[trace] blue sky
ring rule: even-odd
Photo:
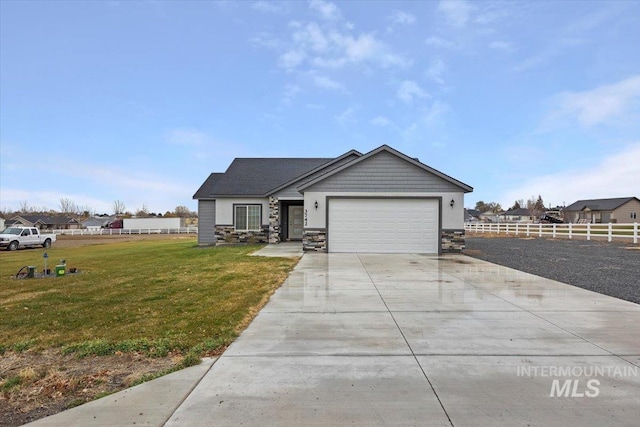
[[[465,1],[417,2],[385,1],[333,2],[314,0],[309,2],[29,1],[0,1],[0,209],[17,209],[23,201],[32,206],[59,209],[62,197],[101,213],[112,213],[114,199],[123,201],[130,212],[146,206],[150,212],[164,212],[182,204],[196,210],[192,195],[211,171],[224,171],[234,157],[332,157],[354,148],[364,153],[384,143],[474,187],[464,204],[472,208],[477,200],[501,202],[504,207],[537,194],[553,206],[583,198],[640,196],[640,1],[469,2]]]

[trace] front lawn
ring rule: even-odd
[[[31,249],[0,253],[0,359],[18,361],[23,353],[32,364],[40,354],[48,358],[55,353],[68,362],[70,358],[131,354],[147,358],[171,358],[173,369],[195,363],[200,356],[218,353],[232,342],[285,279],[298,260],[290,258],[268,258],[247,256],[260,246],[231,246],[211,248],[198,248],[194,237],[175,237],[149,241],[118,242],[67,247],[62,244],[47,249],[49,269],[64,258],[68,269],[76,267],[79,273],[58,278],[14,279],[14,275],[25,265],[34,265],[42,273],[45,249]],[[18,378],[27,367],[15,363],[10,367],[0,365],[0,389],[7,398],[22,385],[31,382],[30,378]],[[45,371],[25,376],[36,380],[47,375]]]

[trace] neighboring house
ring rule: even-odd
[[[474,209],[465,209],[464,216],[465,214],[465,222],[472,222],[479,221],[480,219],[480,215],[483,213],[479,211]]]
[[[525,208],[517,208],[499,214],[498,217],[499,221],[504,222],[519,222],[530,223],[534,221],[536,217],[529,209]]]
[[[95,216],[82,221],[81,222],[82,228],[93,230],[96,230],[109,227],[107,226],[116,219],[115,217],[103,216]]]
[[[0,230],[4,230],[5,228],[5,220],[4,218],[0,218]]]
[[[564,210],[564,218],[565,222],[576,223],[580,222],[601,223],[632,223],[637,222],[640,218],[640,199],[637,197],[627,197],[623,198],[598,199],[584,200],[580,200],[568,206]]]
[[[7,221],[7,225],[20,225],[30,227],[35,227],[42,230],[65,229],[77,229],[81,227],[80,223],[76,219],[65,216],[30,215],[22,215],[20,216],[16,216]]]
[[[388,146],[384,145],[364,155],[352,150],[336,158],[236,158],[224,173],[212,173],[193,196],[198,202],[198,240],[201,245],[223,243],[301,241],[304,250],[316,250],[332,252],[425,253],[458,252],[464,248],[464,194],[473,191],[471,187],[420,162]]]
[[[499,218],[497,213],[491,212],[481,212],[478,217],[481,221],[488,222],[498,222]]]

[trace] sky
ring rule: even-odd
[[[277,2],[255,1],[0,1],[0,209],[7,211],[26,205],[59,210],[63,198],[98,213],[112,213],[115,200],[123,202],[127,209],[163,213],[181,206],[198,209],[192,196],[211,172],[223,172],[235,157],[335,157],[353,149],[365,153],[385,144],[475,188],[465,196],[465,206],[472,207],[480,200],[510,207],[515,200],[541,196],[547,205],[568,205],[579,199],[640,196],[640,1],[423,1]]]

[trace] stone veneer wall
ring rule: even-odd
[[[216,226],[215,231],[216,241],[216,245],[246,243],[269,243],[269,227],[262,226],[262,231],[236,231],[233,226]]]
[[[280,223],[279,200],[277,197],[269,197],[269,233],[268,242],[272,244],[276,244],[281,242],[281,238],[280,236],[281,232]]]
[[[327,234],[326,229],[321,230],[304,230],[302,242],[303,246],[303,251],[326,251],[326,238]]]
[[[462,253],[465,248],[465,229],[453,230],[447,230],[443,229],[441,235],[441,249],[442,253]]]

